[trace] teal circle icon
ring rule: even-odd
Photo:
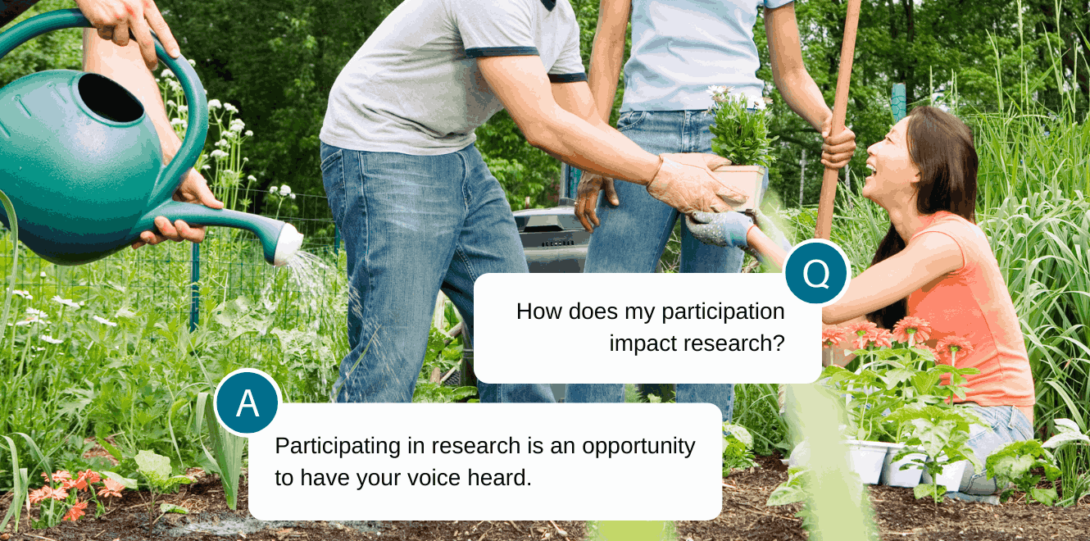
[[[214,409],[218,421],[224,428],[235,435],[245,437],[256,433],[267,427],[273,420],[282,401],[282,396],[278,384],[267,374],[257,369],[243,368],[229,374],[219,383],[214,396]]]
[[[851,276],[849,260],[841,248],[834,243],[823,239],[811,239],[796,246],[789,254],[784,264],[784,274],[788,287],[795,296],[806,303],[824,306],[835,302],[843,296],[847,289]]]

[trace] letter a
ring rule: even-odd
[[[256,407],[252,393],[250,389],[246,389],[242,401],[240,402],[240,406],[235,416],[240,418],[242,410],[246,407],[252,408],[254,413],[255,417],[259,417],[258,409]],[[247,403],[247,397],[249,397],[249,403]]]

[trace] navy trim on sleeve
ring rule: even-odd
[[[466,49],[466,55],[468,58],[508,56],[540,55],[536,47],[526,46],[505,46],[503,47],[494,47],[472,48]]]
[[[588,80],[585,73],[574,73],[570,74],[549,74],[548,76],[551,83],[568,83],[583,82]]]

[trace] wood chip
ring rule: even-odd
[[[558,534],[558,535],[566,537],[568,535],[566,531],[560,529],[554,521],[550,520],[549,522],[551,523],[556,530]]]

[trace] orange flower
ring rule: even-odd
[[[52,492],[52,488],[46,486],[34,491],[30,492],[28,496],[29,502],[32,505],[34,505],[46,498]]]
[[[61,486],[64,490],[68,490],[74,488],[72,487],[81,488],[79,485],[82,481],[82,479],[78,480],[66,479],[61,482]],[[86,488],[85,482],[82,490]]]
[[[69,520],[74,522],[84,515],[87,506],[87,502],[81,501],[70,508],[67,512],[62,519],[63,522]]]
[[[71,486],[66,486],[65,488],[70,488],[74,486],[79,490],[88,490],[90,484],[100,482],[100,478],[98,474],[90,470],[87,470],[82,472],[78,472],[78,479],[71,482]]]
[[[884,347],[891,348],[892,344],[893,334],[889,331],[885,329],[877,329],[872,340],[874,344],[879,347]]]
[[[908,343],[911,348],[914,345],[927,341],[932,330],[929,323],[922,319],[917,317],[908,316],[899,321],[894,327],[893,332],[894,339],[903,343]]]
[[[944,360],[949,360],[949,365],[954,366],[958,353],[965,355],[972,351],[972,346],[966,339],[951,335],[939,341],[937,347],[937,354]]]
[[[98,495],[101,497],[121,497],[120,491],[126,487],[121,483],[107,477],[103,482],[105,486],[98,491]]]
[[[53,499],[57,501],[62,501],[68,498],[68,491],[62,488],[56,489],[51,489],[51,492],[47,493],[46,497]]]
[[[849,337],[852,337],[852,345],[857,349],[864,349],[870,341],[877,337],[877,327],[875,323],[868,321],[864,321],[849,325],[845,328]]]
[[[838,327],[829,327],[822,330],[822,347],[825,348],[833,346],[837,344],[843,340],[845,335],[845,330]]]

